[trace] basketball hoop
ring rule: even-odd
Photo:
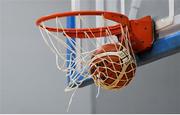
[[[39,28],[45,42],[56,56],[56,62],[57,68],[63,71],[67,72],[67,76],[72,76],[70,79],[68,88],[65,90],[67,91],[80,86],[85,79],[92,78],[97,86],[99,86],[105,89],[119,89],[128,85],[135,75],[136,68],[136,64],[135,53],[139,53],[151,48],[153,41],[153,25],[151,17],[149,16],[143,18],[138,20],[130,20],[124,15],[117,13],[113,12],[101,11],[75,11],[73,12],[57,13],[42,17],[37,20],[36,24]],[[105,21],[103,22],[110,21],[116,24],[108,25],[104,27],[92,27],[86,26],[86,21],[85,17],[89,18],[89,16],[99,16]],[[78,17],[80,23],[82,28],[64,28],[61,20],[61,18],[72,16]],[[96,47],[97,39],[105,39],[106,42],[102,46]],[[77,39],[83,42],[84,47],[76,47],[76,43],[73,41]],[[56,25],[52,26],[48,25],[48,22],[51,22]],[[70,53],[66,54],[67,49]],[[71,58],[66,59],[67,56]]]

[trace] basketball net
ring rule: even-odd
[[[42,27],[38,27],[46,44],[55,55],[56,59],[56,64],[57,68],[61,71],[66,72],[66,76],[68,77],[68,87],[64,90],[66,91],[70,91],[74,89],[74,91],[72,95],[69,103],[68,110],[70,105],[72,101],[72,97],[73,97],[77,89],[85,80],[89,79],[93,79],[95,83],[98,87],[98,91],[97,96],[98,96],[100,88],[101,87],[105,89],[113,89],[112,87],[116,86],[119,82],[116,77],[116,79],[112,77],[113,83],[113,85],[108,86],[103,84],[104,81],[108,79],[108,73],[106,73],[109,70],[115,73],[118,78],[118,79],[122,78],[121,74],[126,75],[126,72],[128,75],[128,72],[132,72],[133,76],[135,75],[136,64],[135,56],[132,48],[129,34],[128,27],[124,27],[120,24],[121,28],[121,32],[120,30],[121,36],[119,41],[116,36],[112,35],[111,31],[109,29],[107,25],[106,34],[107,36],[98,37],[98,38],[94,35],[90,28],[94,28],[93,25],[88,25],[88,17],[79,15],[77,19],[82,28],[89,28],[89,32],[91,32],[92,34],[91,38],[86,32],[83,33],[87,36],[86,37],[85,39],[79,39],[78,37],[74,38],[72,38],[66,34],[66,31],[61,32],[61,33],[57,31],[58,32],[52,32],[47,29],[46,28],[46,22],[42,22]],[[107,52],[107,49],[103,49],[101,46],[97,47],[97,44],[99,44],[101,38],[104,42],[105,41],[103,45],[113,44],[117,44],[113,46],[117,49],[116,50],[115,52]],[[64,27],[61,18],[57,17],[54,21],[55,27],[64,29]],[[103,68],[107,70],[107,71],[97,71],[95,70],[91,71],[92,68],[96,66],[99,61],[103,64]],[[112,68],[117,68],[114,66],[112,67],[106,66],[105,61],[109,63],[117,64],[115,65],[118,66],[122,67],[122,70],[117,72],[117,70]],[[120,58],[124,58],[125,61],[122,61],[114,62],[111,60],[111,56],[119,56]],[[130,71],[126,71],[127,67],[134,62],[135,66],[135,67],[131,67]],[[95,52],[100,49],[105,52],[95,55]],[[101,22],[107,24],[108,24],[108,20],[106,19],[102,16],[100,16],[103,20],[105,22]],[[80,42],[81,44],[79,47],[76,42],[77,38]],[[123,83],[122,87],[126,86],[129,83]],[[102,80],[100,77],[103,75],[103,77],[106,77]],[[101,69],[97,67],[93,69]],[[104,59],[104,56],[106,56],[106,59]],[[125,82],[130,82],[126,80]],[[101,32],[100,30],[100,34],[101,36]],[[125,56],[126,58],[122,57]],[[98,58],[98,61],[94,61],[97,60]],[[126,63],[128,62],[129,64]]]

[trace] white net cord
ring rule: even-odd
[[[51,32],[47,30],[44,23],[42,23],[42,27],[39,27],[41,33],[44,40],[46,44],[55,55],[56,63],[58,70],[66,72],[66,75],[69,79],[68,87],[64,91],[70,91],[74,90],[71,96],[68,105],[67,110],[68,112],[73,98],[78,88],[82,83],[88,79],[93,79],[98,88],[96,97],[97,99],[100,93],[100,88],[103,87],[109,89],[118,85],[120,79],[122,79],[125,75],[126,79],[130,79],[127,74],[133,71],[133,74],[135,74],[135,69],[132,69],[127,72],[128,67],[135,68],[136,64],[135,56],[130,42],[128,29],[127,27],[123,28],[120,24],[121,30],[119,33],[121,33],[119,41],[116,36],[112,35],[108,25],[106,31],[107,36],[98,38],[99,39],[104,39],[105,43],[101,46],[97,47],[97,42],[96,38],[94,34],[91,30],[92,27],[88,25],[86,21],[82,16],[78,15],[79,22],[82,28],[86,26],[91,34],[92,34],[93,38],[91,38],[85,30],[84,35],[87,37],[81,39],[77,37],[78,33],[76,30],[76,38],[72,38],[68,36],[62,24],[61,20],[57,17],[55,21],[57,32]],[[107,50],[102,47],[107,45],[114,45],[116,51],[112,52],[107,52]],[[82,47],[77,47],[76,41],[71,39],[79,39],[82,43]],[[123,58],[123,60],[118,59],[118,63],[113,61],[112,56],[117,56],[115,57]],[[108,78],[109,71],[114,74],[118,78]],[[103,82],[109,80],[108,82],[112,82],[111,86],[104,86]],[[102,14],[103,23],[107,23],[108,19],[107,21]],[[63,33],[58,32],[58,28],[63,28]],[[101,48],[102,53],[97,54],[95,53]],[[117,70],[117,66],[122,68],[122,71]],[[131,64],[127,65],[127,62],[135,63],[135,65]],[[102,35],[102,29],[100,29],[100,35]],[[112,65],[110,68],[107,63]],[[78,52],[80,55],[76,56]],[[125,86],[126,84],[122,85]],[[67,42],[65,42],[68,41],[68,45]]]

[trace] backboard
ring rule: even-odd
[[[126,15],[131,19],[134,19],[149,15],[154,19],[156,32],[154,35],[155,36],[154,43],[152,49],[146,52],[136,55],[137,63],[138,61],[138,66],[141,66],[171,55],[176,54],[174,53],[180,52],[180,9],[175,5],[180,4],[180,0],[127,0],[92,0],[87,0],[85,1],[81,0],[71,0],[71,7],[73,11],[76,10],[90,10],[88,9],[97,10],[103,10],[114,11],[119,12]],[[75,27],[77,28],[81,26],[76,24],[76,20],[74,17],[70,17],[68,18],[67,19],[67,27],[73,28]],[[79,87],[83,87],[93,83],[93,80],[90,78],[83,82],[81,86]],[[95,24],[99,26],[103,26],[100,19],[97,16]],[[81,42],[77,40],[76,41],[76,47],[83,47]],[[103,40],[99,40],[97,44],[97,47],[101,45],[101,44],[105,42]],[[70,75],[66,77],[68,77],[68,82],[71,76],[72,77],[71,75]],[[75,68],[76,70],[81,69],[79,68]],[[69,51],[67,51],[67,53],[72,53]],[[77,53],[76,57],[77,55],[78,57],[78,51]]]

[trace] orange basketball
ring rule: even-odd
[[[90,72],[93,78],[96,85],[99,86],[99,84],[102,88],[107,89],[118,89],[128,85],[129,83],[135,75],[136,68],[136,64],[135,61],[131,55],[131,53],[128,53],[128,50],[120,44],[116,43],[110,43],[112,44],[107,44],[96,50],[92,57],[92,60],[90,64]]]

